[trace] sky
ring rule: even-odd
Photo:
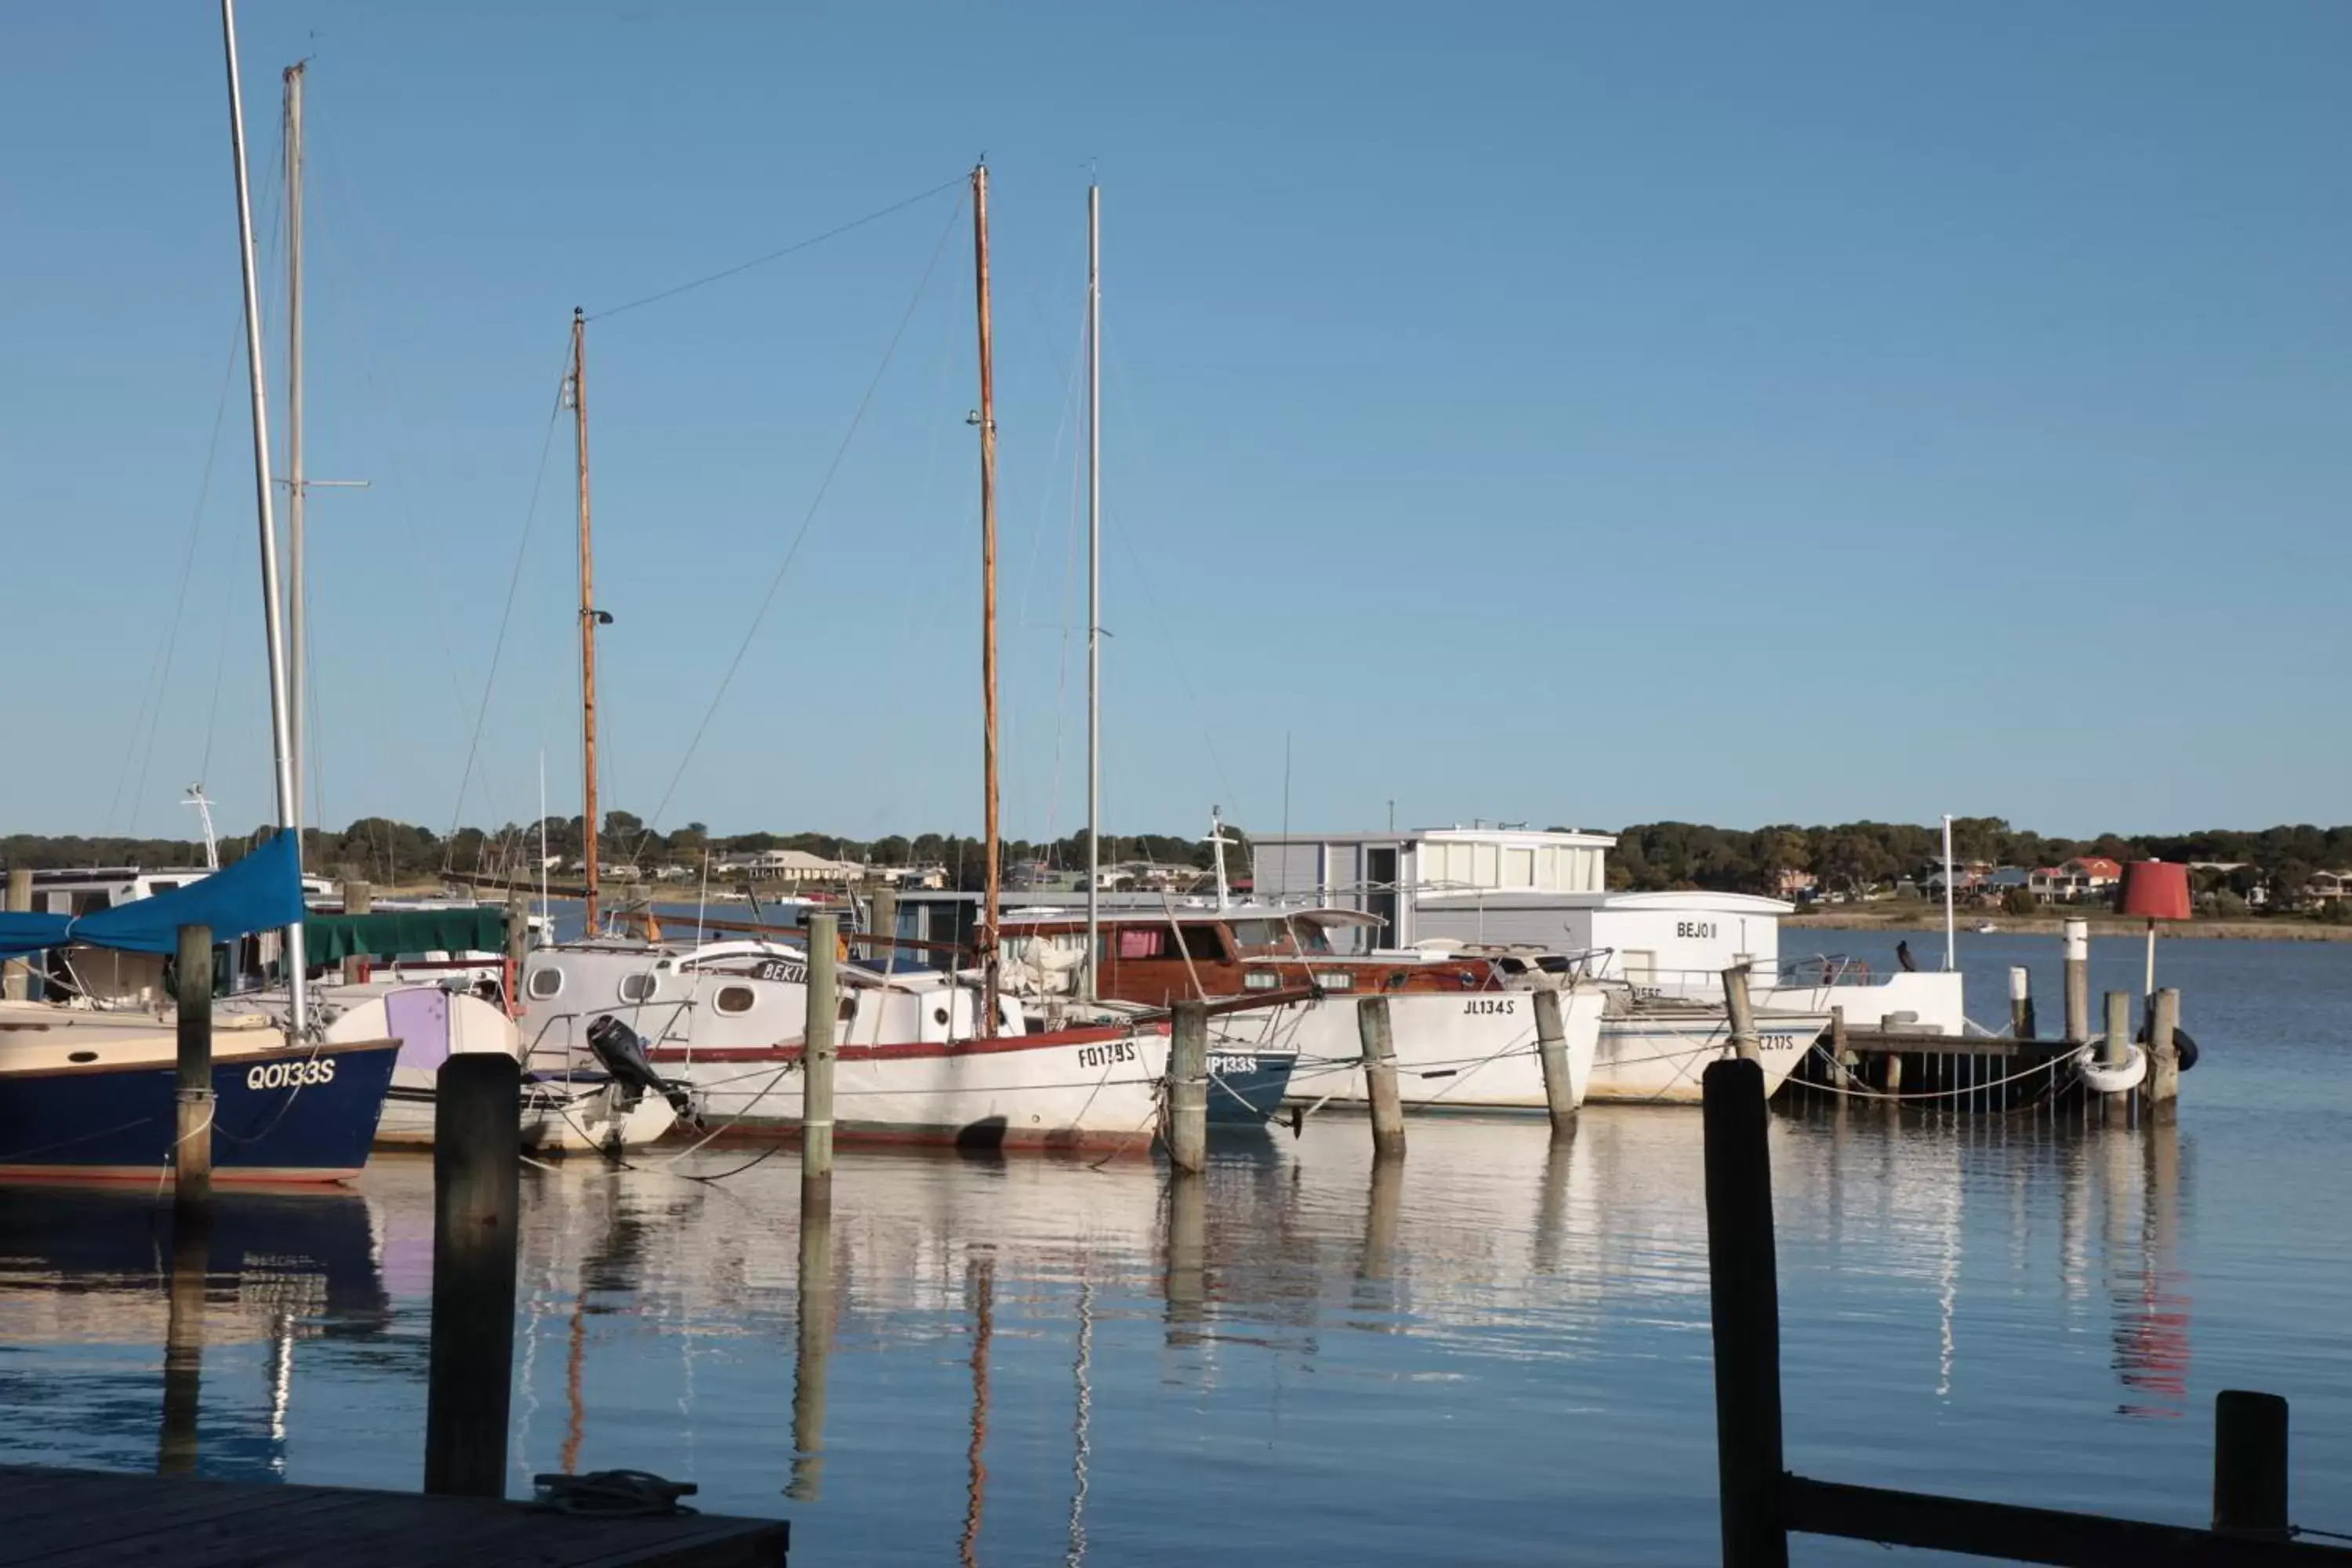
[[[1084,212],[1089,177],[1103,186],[1104,827],[1200,834],[1212,810],[1258,832],[1499,819],[1601,827],[1673,817],[1736,826],[1976,815],[2064,834],[2352,819],[2352,733],[2337,720],[2352,641],[2352,184],[2349,8],[2332,0],[2009,6],[1847,3],[1100,5],[248,0],[238,10],[276,446],[285,430],[279,68],[306,57],[306,442],[310,495],[313,821],[509,822],[579,806],[572,440],[557,404],[573,306],[586,309],[604,805],[719,831],[975,831],[981,819],[980,522],[969,168],[989,161],[996,353],[1005,831],[1058,837],[1085,823]],[[0,621],[13,650],[0,832],[193,834],[182,792],[201,778],[230,831],[273,815],[236,223],[217,14],[200,0],[10,7],[0,26]],[[843,234],[662,299],[637,302],[881,213]]]

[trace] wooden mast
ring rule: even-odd
[[[595,630],[601,617],[593,600],[588,439],[584,389],[584,315],[575,308],[572,336],[571,399],[574,415],[577,493],[583,778],[583,852],[585,935],[593,938],[599,928],[600,861],[598,839],[599,820],[595,709]]]
[[[975,937],[983,973],[984,1008],[980,1035],[992,1039],[998,1033],[1000,975],[998,936],[1001,892],[1001,858],[998,771],[995,468],[996,434],[992,412],[992,351],[987,217],[987,166],[977,164],[971,177],[973,195],[980,402],[976,420],[981,435],[983,612],[982,668],[984,692],[984,792],[985,889],[982,922]]]

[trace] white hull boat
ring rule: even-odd
[[[1168,1057],[1165,1026],[1135,1023],[1033,1032],[1018,1001],[1003,996],[994,1037],[982,1037],[980,988],[967,978],[930,973],[886,975],[841,963],[835,1088],[835,1136],[990,1147],[1149,1147]],[[705,1124],[715,1132],[778,1137],[799,1130],[807,1000],[804,954],[775,942],[715,942],[692,947],[604,941],[537,951],[525,962],[525,1034],[534,1068],[581,1060],[588,1025],[608,1016],[636,1032],[656,1071],[688,1089]]]
[[[1514,989],[1465,994],[1399,993],[1387,996],[1401,1101],[1409,1109],[1467,1111],[1545,1110],[1548,1107],[1538,1049],[1533,991]],[[1288,1096],[1293,1102],[1364,1103],[1367,1100],[1356,997],[1334,996],[1280,1008],[1273,1016],[1241,1014],[1213,1021],[1226,1029],[1213,1037],[1213,1047],[1264,1049],[1286,1037],[1300,1055]],[[1577,1104],[1587,1096],[1601,1034],[1604,996],[1598,987],[1562,987],[1559,992],[1570,1080]]]
[[[1622,1009],[1613,997],[1610,1015],[1601,1020],[1588,1100],[1592,1103],[1699,1104],[1702,1078],[1706,1065],[1734,1054],[1727,1018],[1723,1007],[1664,998],[1645,998]],[[1830,1023],[1826,1015],[1759,1011],[1757,1026],[1767,1097],[1775,1092]]]

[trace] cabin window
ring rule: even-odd
[[[1124,927],[1118,930],[1117,957],[1122,961],[1157,959],[1166,955],[1168,932],[1162,927]]]
[[[1213,962],[1223,962],[1226,956],[1219,926],[1212,923],[1192,923],[1177,927],[1182,948],[1191,958]]]
[[[1239,921],[1233,922],[1230,928],[1236,945],[1244,950],[1277,947],[1285,942],[1285,927],[1282,921],[1271,919]]]
[[[552,967],[541,967],[532,971],[527,979],[525,990],[530,998],[540,1000],[550,999],[559,994],[562,988],[563,974],[562,970]]]
[[[714,1001],[715,1010],[720,1015],[738,1016],[750,1012],[755,1004],[756,996],[751,987],[733,984],[722,986],[717,993]]]
[[[652,999],[657,988],[656,977],[649,973],[637,973],[625,974],[619,981],[618,991],[621,1001],[627,1004],[640,1004]]]
[[[163,879],[150,881],[149,886],[149,892],[151,896],[174,890],[182,885],[178,880]]]
[[[1328,954],[1332,950],[1326,929],[1303,918],[1294,918],[1290,922],[1291,934],[1299,950],[1308,954]]]

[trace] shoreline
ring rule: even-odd
[[[2352,925],[2326,924],[2300,920],[2230,920],[2200,919],[2184,922],[2158,922],[2157,935],[2165,940],[2278,941],[2305,942],[2352,942]],[[1881,914],[1844,910],[1791,914],[1782,918],[1782,928],[1894,931],[1941,931],[1944,924],[1940,910]],[[1969,929],[1977,921],[1990,920],[2000,934],[2061,935],[2066,916],[2011,917],[1998,913],[1962,913],[1958,918],[1961,934],[1976,934]],[[2072,917],[2088,920],[2092,937],[2145,937],[2147,928],[2143,921],[2108,914]]]

